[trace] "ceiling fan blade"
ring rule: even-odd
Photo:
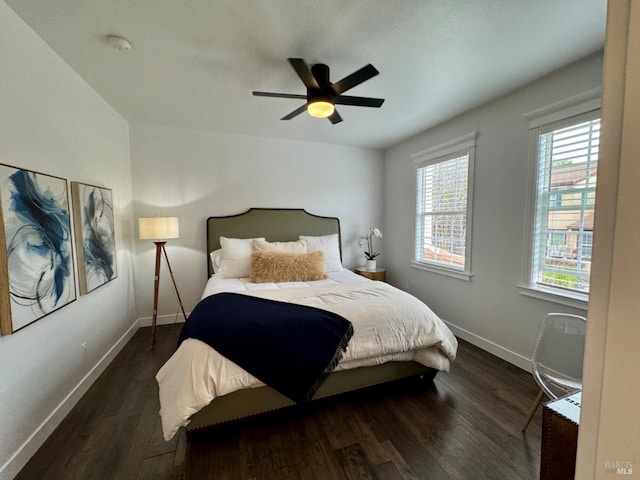
[[[335,125],[336,124],[342,122],[342,119],[337,110],[334,110],[334,113],[330,116],[328,118],[331,122],[331,123]]]
[[[305,104],[300,107],[287,115],[281,118],[281,120],[289,120],[306,111],[307,109],[307,105]]]
[[[332,87],[336,94],[339,95],[344,92],[379,74],[379,72],[373,65],[369,64],[348,76],[332,84]]]
[[[340,95],[334,99],[334,103],[337,104],[355,106],[371,107],[378,108],[384,103],[385,99],[365,97],[347,96]]]
[[[251,93],[255,96],[270,97],[280,98],[284,98],[301,99],[306,100],[307,96],[306,95],[294,94],[274,93],[268,92],[264,92],[254,91]]]
[[[295,58],[289,58],[288,60],[306,87],[312,89],[320,89],[319,85],[316,79],[313,75],[309,67],[303,59]]]

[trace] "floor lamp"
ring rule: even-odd
[[[179,304],[185,319],[187,318],[184,309],[166,251],[165,245],[167,239],[179,238],[179,223],[177,217],[153,217],[149,218],[138,218],[139,239],[153,239],[156,246],[154,283],[154,301],[153,306],[152,329],[151,348],[153,348],[155,343],[155,334],[157,318],[158,298],[161,260],[163,254],[167,264],[173,285]]]

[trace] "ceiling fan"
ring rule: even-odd
[[[341,95],[346,91],[376,76],[379,72],[373,65],[369,64],[353,73],[334,83],[329,80],[329,67],[324,64],[316,64],[309,67],[302,58],[288,58],[289,62],[307,88],[307,95],[263,92],[253,91],[254,96],[301,99],[307,102],[280,120],[290,120],[306,110],[310,115],[320,118],[327,118],[334,124],[341,122],[342,118],[335,109],[335,105],[361,106],[378,108],[384,103],[384,99]]]

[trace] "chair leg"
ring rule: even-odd
[[[544,391],[540,390],[534,402],[526,420],[522,428],[522,432],[525,432],[527,428],[534,416],[542,401],[544,397]]]

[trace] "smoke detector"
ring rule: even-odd
[[[107,35],[106,40],[109,45],[114,49],[118,51],[127,51],[132,48],[131,43],[125,38],[120,36],[114,35]]]

